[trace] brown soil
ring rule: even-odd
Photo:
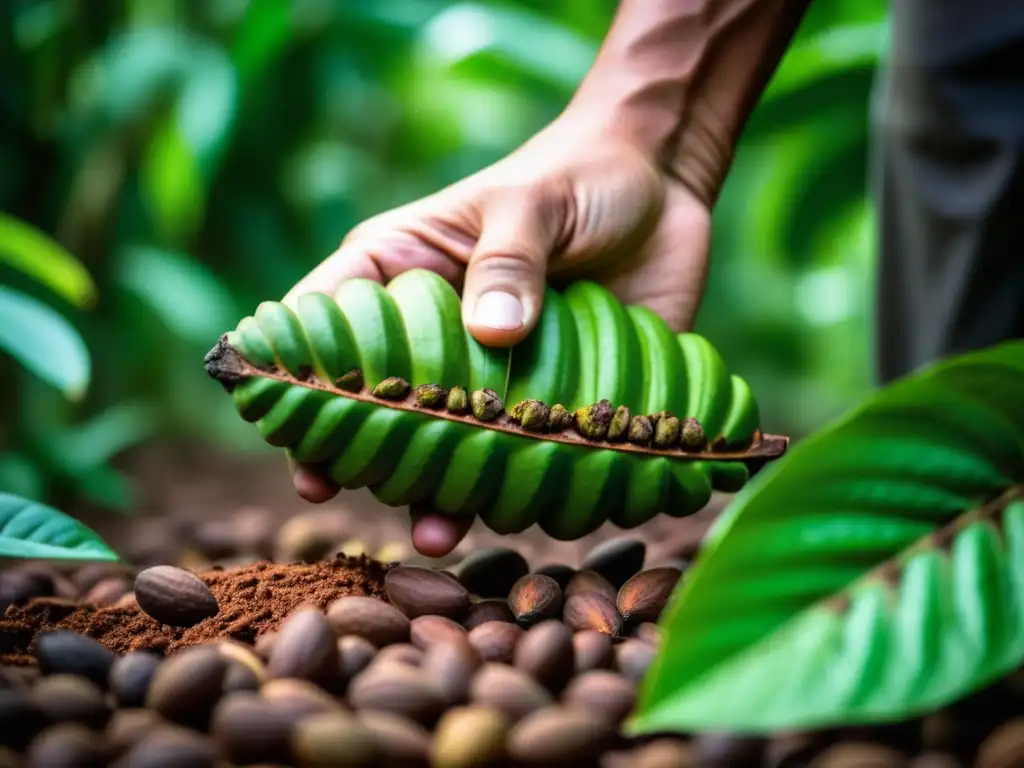
[[[126,607],[99,607],[56,598],[41,598],[20,606],[10,606],[0,623],[0,665],[29,665],[35,663],[32,653],[35,640],[40,632],[57,629],[71,630],[91,637],[115,653],[144,650],[166,653],[223,638],[252,643],[264,632],[274,630],[291,611],[303,604],[314,604],[323,609],[343,595],[363,595],[386,599],[383,585],[386,566],[366,557],[348,558],[340,556],[334,560],[308,564],[277,565],[264,561],[231,570],[213,569],[196,574],[210,587],[220,606],[218,614],[191,627],[177,628],[160,624],[134,605]]]

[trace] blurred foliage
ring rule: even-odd
[[[77,494],[111,508],[131,508],[131,486],[108,466],[111,456],[152,435],[217,440],[245,451],[263,449],[201,372],[200,360],[217,336],[263,299],[278,298],[363,218],[437,189],[502,156],[558,114],[589,65],[614,13],[613,0],[526,0],[468,3],[434,0],[10,0],[0,6],[0,210],[0,282],[78,328],[92,356],[92,385],[76,402],[60,394],[75,382],[33,377],[8,359],[0,359],[0,487],[35,498]],[[767,428],[800,435],[846,407],[870,385],[868,318],[872,282],[872,215],[865,196],[869,95],[886,34],[882,0],[835,0],[815,4],[748,128],[715,217],[715,247],[707,298],[697,325],[759,392]],[[35,341],[49,322],[20,313],[25,342],[13,354],[51,361],[50,369],[64,370],[76,353]],[[73,253],[85,270],[47,261],[57,251]],[[25,222],[57,240],[41,239],[16,223]],[[58,311],[47,288],[65,296]]]

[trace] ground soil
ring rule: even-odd
[[[264,632],[274,630],[291,611],[303,604],[314,604],[323,610],[337,598],[349,595],[372,596],[387,600],[382,586],[386,567],[364,556],[356,558],[341,557],[312,564],[276,564],[260,562],[230,570],[207,570],[197,574],[210,588],[221,607],[216,615],[188,628],[178,628],[162,625],[133,605],[123,607],[90,605],[59,598],[41,598],[22,606],[12,605],[0,621],[0,665],[30,665],[35,663],[32,653],[35,640],[40,632],[57,629],[71,630],[94,638],[110,650],[120,654],[137,649],[166,653],[185,647],[225,638],[252,644]]]

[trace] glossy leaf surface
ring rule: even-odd
[[[10,494],[0,493],[0,557],[59,560],[118,561],[118,557],[95,532],[64,513],[45,505]]]
[[[1024,342],[1014,342],[939,363],[885,388],[842,419],[804,441],[747,486],[709,533],[700,559],[678,588],[662,621],[668,635],[645,683],[633,731],[714,730],[760,732],[901,719],[942,707],[1021,665],[1024,651]]]

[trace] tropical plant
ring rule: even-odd
[[[686,730],[775,731],[898,720],[941,708],[1010,672],[1024,661],[1024,372],[1024,341],[1015,341],[941,361],[884,388],[836,422],[803,441],[743,489],[709,533],[696,563],[679,585],[661,624],[668,635],[645,683],[632,731]]]

